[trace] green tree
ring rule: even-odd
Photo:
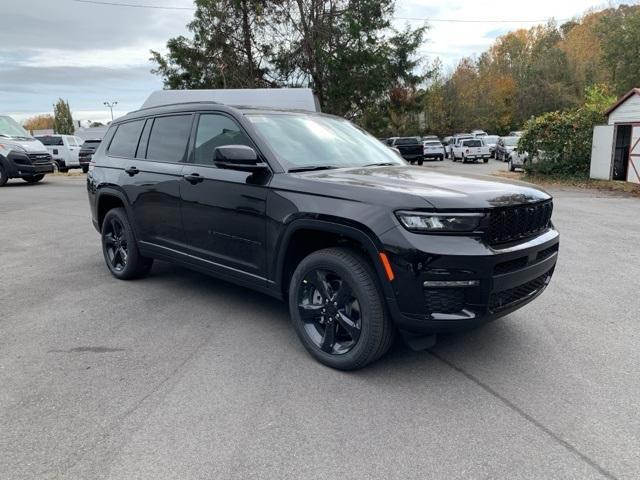
[[[323,110],[367,123],[375,115],[383,114],[392,88],[414,89],[422,77],[414,72],[420,61],[415,54],[421,44],[426,27],[396,31],[391,28],[394,0],[352,0],[268,0],[260,1],[238,0],[197,0],[195,18],[188,26],[193,38],[181,36],[169,40],[167,56],[152,51],[152,59],[157,65],[153,72],[163,77],[165,86],[171,88],[221,88],[267,86],[311,87],[317,95]]]
[[[614,10],[610,11],[608,15],[604,15],[600,20],[598,28],[602,51],[602,62],[610,70],[616,94],[621,95],[632,88],[640,86],[640,6],[633,6],[623,5]]]
[[[53,128],[56,133],[71,135],[75,132],[75,129],[71,112],[68,101],[64,101],[61,97],[54,106],[54,119]]]
[[[273,86],[274,82],[270,80],[267,55],[271,48],[269,42],[262,41],[266,38],[266,18],[276,3],[263,0],[195,0],[196,10],[193,21],[188,24],[188,29],[192,34],[192,38],[180,36],[170,39],[167,43],[168,54],[164,55],[156,51],[151,51],[151,60],[158,65],[152,72],[162,76],[166,87],[176,89],[221,88],[245,88]]]

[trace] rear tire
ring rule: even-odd
[[[488,158],[484,158],[483,161],[485,164],[488,163],[489,159]]]
[[[102,248],[105,261],[112,275],[118,279],[125,280],[140,278],[148,274],[153,264],[153,259],[144,257],[139,252],[138,245],[125,210],[121,208],[114,208],[106,213],[101,230]]]
[[[82,166],[82,172],[86,174],[87,172],[88,174],[89,168],[88,166]]]
[[[1,164],[0,166],[0,187],[5,185],[6,184],[8,180],[8,176],[3,166]]]
[[[297,334],[306,350],[319,362],[338,370],[354,370],[359,369],[376,360],[388,351],[393,342],[394,328],[389,319],[375,273],[371,265],[361,254],[347,248],[329,248],[312,253],[302,260],[293,273],[290,284],[289,301],[290,315]]]

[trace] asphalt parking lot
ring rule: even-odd
[[[0,478],[5,479],[424,479],[515,478],[540,479],[640,478],[640,228],[638,199],[573,189],[556,190],[554,220],[562,234],[559,264],[550,287],[536,302],[479,330],[442,338],[430,352],[412,352],[399,346],[367,369],[349,374],[328,369],[309,358],[290,327],[285,305],[265,296],[164,263],[156,263],[149,278],[131,282],[115,281],[104,267],[97,234],[90,223],[83,176],[54,176],[35,186],[14,180],[0,190]],[[432,161],[423,168],[463,170],[487,173],[505,166],[498,163],[463,165]]]

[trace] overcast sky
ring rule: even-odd
[[[2,0],[2,27],[0,31],[0,113],[8,113],[20,121],[33,114],[50,112],[57,97],[68,99],[75,119],[105,121],[110,118],[103,101],[117,101],[116,116],[138,108],[150,92],[162,87],[161,79],[150,73],[149,49],[162,50],[168,38],[185,33],[193,12],[189,10],[169,10],[88,4],[67,0]],[[397,0],[396,17],[431,18],[428,40],[420,51],[432,59],[439,56],[448,67],[454,66],[461,57],[481,53],[496,37],[516,28],[535,25],[525,20],[546,20],[552,17],[562,21],[580,14],[589,8],[607,6],[602,0],[484,0]],[[192,0],[109,0],[115,2],[154,6],[192,7]],[[482,20],[482,23],[456,23],[438,20]],[[400,26],[407,22],[415,24],[420,21],[399,19],[395,23]],[[506,20],[510,22],[483,22],[488,20]]]

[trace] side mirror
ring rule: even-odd
[[[244,171],[251,171],[263,170],[268,168],[266,164],[260,161],[256,152],[253,148],[243,145],[226,145],[224,146],[216,147],[214,151],[214,164],[219,168],[230,169]]]

